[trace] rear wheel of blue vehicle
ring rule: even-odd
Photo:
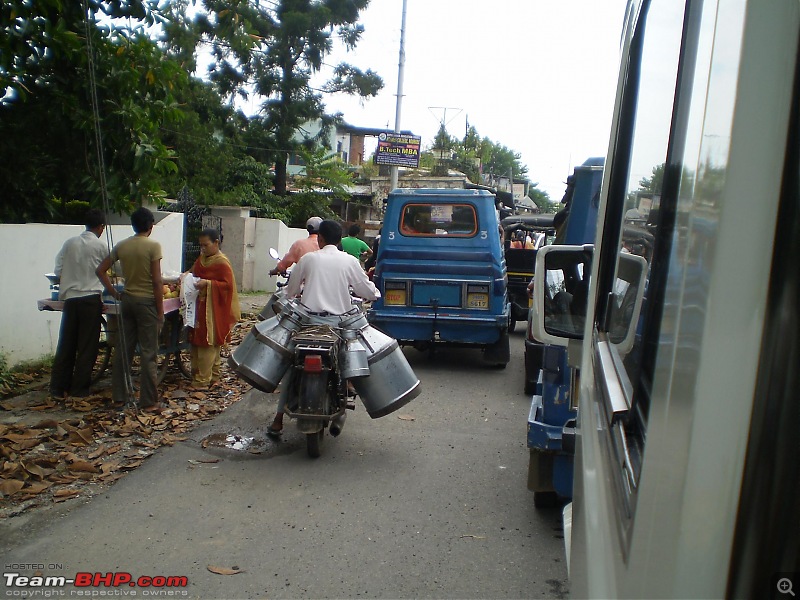
[[[552,508],[556,506],[558,499],[557,493],[552,491],[538,492],[534,491],[534,504],[536,508]]]
[[[509,333],[513,333],[516,329],[516,323],[517,323],[516,319],[512,315],[509,320],[508,331]]]
[[[531,395],[535,393],[536,387],[536,381],[532,381],[527,379],[525,380],[524,389],[524,393],[528,395]]]

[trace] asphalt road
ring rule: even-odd
[[[560,509],[536,510],[526,486],[527,452],[525,441],[528,400],[523,394],[522,335],[512,336],[512,362],[505,371],[486,367],[475,350],[442,350],[433,358],[409,348],[405,351],[423,386],[423,393],[400,412],[372,421],[360,405],[337,440],[326,435],[321,459],[307,458],[304,441],[288,420],[283,440],[274,443],[263,434],[277,403],[277,395],[251,392],[216,419],[193,431],[190,440],[162,450],[99,496],[64,513],[54,511],[17,527],[0,523],[3,572],[31,573],[14,565],[39,564],[44,575],[72,577],[76,572],[128,572],[137,576],[187,576],[188,588],[169,590],[180,598],[562,598],[568,593]],[[126,586],[79,591],[114,593],[116,597],[157,591]],[[0,581],[3,597],[21,597],[20,593]],[[241,572],[229,576],[210,572],[209,566]]]

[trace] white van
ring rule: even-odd
[[[564,440],[575,440],[574,499],[565,511],[572,596],[582,598],[791,598],[800,593],[800,395],[800,2],[796,0],[639,0],[628,4],[618,90],[594,247],[545,247],[536,256],[535,338],[569,346],[569,362],[581,367],[577,427],[564,431]],[[592,255],[587,297],[565,284],[586,261]]]

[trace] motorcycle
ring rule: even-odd
[[[355,410],[355,398],[359,397],[371,418],[378,418],[394,412],[419,395],[420,383],[395,340],[370,326],[361,306],[356,306],[346,314],[326,316],[310,313],[299,301],[283,297],[275,301],[277,315],[257,324],[232,353],[228,362],[237,375],[258,389],[270,393],[281,383],[281,395],[286,400],[284,414],[295,421],[298,429],[306,438],[307,454],[313,458],[319,458],[326,428],[333,437],[338,437],[344,426],[348,410]]]
[[[289,279],[291,272],[291,267],[284,273],[279,275],[284,278],[284,281],[278,281],[276,284],[276,290],[272,295],[264,307],[259,314],[258,318],[263,321],[273,317],[277,314],[275,308],[278,301],[285,297],[285,288],[288,284]],[[269,251],[270,256],[277,262],[280,260],[280,256],[277,250],[271,247]]]
[[[349,398],[347,380],[342,376],[340,351],[341,333],[335,326],[318,324],[304,326],[294,336],[294,354],[290,371],[284,376],[283,385],[287,388],[281,392],[287,394],[285,416],[296,420],[297,429],[306,436],[307,454],[313,458],[319,457],[326,427],[332,437],[338,437],[344,426],[347,415],[346,411],[355,409],[354,398]]]

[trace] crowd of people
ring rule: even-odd
[[[60,278],[59,299],[64,302],[60,334],[50,382],[50,395],[58,399],[89,396],[92,371],[97,358],[103,306],[103,290],[118,302],[118,324],[112,368],[112,401],[117,408],[133,406],[144,412],[158,412],[162,409],[157,384],[159,338],[164,322],[164,283],[161,270],[162,252],[160,244],[151,238],[155,220],[152,211],[142,207],[132,213],[130,221],[135,234],[111,247],[101,239],[106,226],[105,213],[92,209],[85,216],[85,232],[68,240],[57,255],[55,273]],[[357,225],[350,227],[347,237],[342,238],[342,228],[338,223],[312,216],[307,222],[308,237],[294,243],[269,275],[283,273],[296,263],[287,291],[290,296],[302,296],[302,301],[311,311],[329,314],[342,314],[351,308],[348,288],[352,287],[364,298],[375,299],[378,293],[364,271],[361,261],[374,259],[378,244],[371,248],[358,237],[360,230]],[[192,309],[187,311],[191,360],[192,390],[208,390],[220,381],[220,351],[230,340],[231,331],[241,316],[236,282],[230,261],[220,249],[222,238],[216,229],[204,229],[199,236],[200,254],[191,268],[181,276],[184,299],[192,303]],[[111,273],[117,264],[125,285],[121,291],[113,284]],[[138,353],[138,400],[131,377],[133,360]],[[282,414],[281,410],[270,430],[278,433],[282,427]]]

